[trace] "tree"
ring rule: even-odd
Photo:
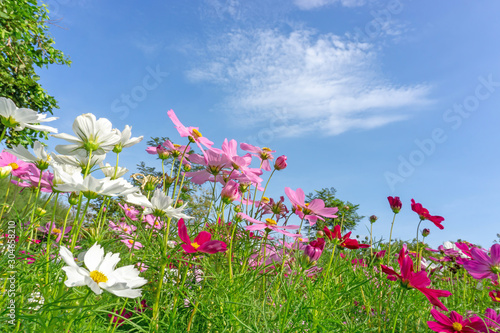
[[[47,93],[38,82],[40,78],[35,72],[35,68],[48,67],[49,64],[60,64],[70,65],[71,61],[59,50],[54,48],[54,41],[48,32],[50,21],[46,5],[40,4],[35,0],[0,0],[0,7],[0,96],[10,98],[20,108],[28,108],[43,113],[47,112],[52,114],[54,108],[58,108],[55,98]],[[17,132],[11,131],[5,143],[9,146],[19,144],[26,146],[31,144],[38,138],[46,137],[45,133],[29,129]],[[0,132],[4,130],[4,125],[0,123]]]
[[[306,196],[306,200],[309,202],[314,199],[320,199],[324,201],[326,207],[337,207],[338,211],[336,214],[339,218],[325,218],[325,221],[318,220],[318,222],[313,226],[307,226],[308,230],[321,230],[325,226],[331,229],[334,226],[341,223],[343,216],[343,230],[353,230],[357,224],[365,216],[360,216],[356,213],[359,206],[347,201],[343,201],[335,197],[336,189],[332,187],[330,188],[324,188],[318,191],[317,189],[315,194],[310,193]]]

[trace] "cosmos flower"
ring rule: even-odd
[[[271,171],[270,162],[274,158],[272,154],[273,153],[277,151],[272,150],[269,148],[265,147],[261,148],[245,143],[240,143],[240,148],[243,150],[253,153],[252,156],[256,156],[261,162],[261,168],[267,171]]]
[[[27,149],[21,145],[15,146],[11,149],[6,150],[13,155],[14,155],[26,162],[30,162],[36,165],[40,170],[44,170],[48,168],[51,158],[51,156],[47,154],[43,146],[39,141],[35,141],[33,147],[34,155]]]
[[[71,142],[69,145],[59,145],[55,148],[58,153],[65,155],[74,155],[80,152],[89,153],[91,150],[93,154],[102,155],[110,151],[121,141],[121,136],[114,129],[113,131],[111,122],[105,118],[96,119],[95,115],[89,113],[77,116],[73,124],[73,130],[76,136],[64,133],[52,135],[55,137]]]
[[[486,252],[478,248],[474,248],[471,250],[472,260],[465,261],[463,264],[464,268],[477,280],[488,278],[495,282],[498,281],[498,275],[500,272],[500,244],[493,244],[490,249],[490,256],[488,256]]]
[[[324,238],[319,238],[313,241],[312,241],[306,246],[304,250],[304,254],[308,257],[311,262],[316,261],[319,259],[324,249],[325,243],[325,242]]]
[[[124,147],[125,148],[130,147],[142,141],[143,140],[143,136],[131,138],[131,131],[132,127],[128,125],[126,125],[123,131],[119,131],[118,129],[114,129],[117,135],[118,134],[120,138],[118,142],[119,143],[116,143],[113,149],[113,152],[118,153],[120,153]]]
[[[397,214],[399,213],[402,207],[402,203],[399,197],[398,196],[394,197],[390,196],[386,199],[388,199],[390,206],[394,213]]]
[[[3,125],[11,128],[16,131],[22,131],[25,127],[39,131],[43,131],[56,133],[59,131],[55,128],[43,125],[38,125],[37,123],[49,122],[58,119],[57,117],[46,118],[46,114],[40,114],[33,110],[25,108],[18,108],[13,101],[7,98],[0,97],[0,118]]]
[[[433,289],[427,288],[431,283],[426,271],[414,272],[412,259],[407,254],[407,248],[404,244],[399,254],[398,262],[400,267],[400,274],[396,272],[391,268],[381,264],[381,267],[383,272],[388,275],[388,279],[392,281],[399,280],[402,286],[408,289],[416,289],[423,293],[432,304],[445,311],[449,311],[439,299],[439,297],[447,297],[451,295],[450,291]]]
[[[110,196],[125,196],[138,191],[138,189],[128,182],[121,178],[120,179],[112,180],[109,178],[97,179],[90,175],[85,178],[80,174],[75,174],[74,176],[75,182],[62,184],[55,186],[55,189],[61,192],[81,192],[87,199],[96,199],[99,195]]]
[[[481,328],[482,324],[482,320],[477,316],[469,319],[464,319],[461,315],[454,311],[450,312],[450,317],[448,317],[437,310],[431,309],[431,314],[436,321],[428,321],[427,323],[430,329],[436,332],[445,333],[474,333]]]
[[[309,203],[305,203],[305,195],[302,189],[299,188],[295,191],[288,187],[285,188],[285,193],[294,206],[295,208],[295,213],[301,218],[308,220],[311,226],[315,224],[318,219],[324,220],[323,216],[324,217],[331,218],[335,218],[338,216],[333,214],[338,211],[338,207],[325,207],[324,201],[320,199],[314,199]]]
[[[185,252],[190,253],[202,252],[211,254],[219,252],[223,252],[227,251],[227,247],[225,243],[221,241],[215,240],[211,240],[212,234],[206,231],[201,231],[192,242],[189,236],[183,219],[181,218],[178,222],[178,231],[180,239],[185,243],[181,245]]]
[[[412,210],[418,214],[421,220],[428,220],[432,222],[440,229],[444,229],[444,228],[441,224],[442,221],[444,221],[444,218],[440,216],[434,216],[430,215],[429,211],[423,207],[420,203],[416,203],[414,199],[411,199],[411,206]]]
[[[174,200],[167,195],[160,189],[156,189],[151,200],[137,196],[128,196],[126,200],[131,203],[143,206],[145,209],[143,214],[146,215],[151,214],[157,217],[167,216],[171,218],[175,218],[179,219],[181,218],[188,219],[193,218],[181,212],[187,204],[185,204],[177,209],[173,207]]]
[[[349,232],[343,236],[341,234],[340,225],[336,225],[333,230],[334,231],[330,231],[326,225],[323,230],[323,233],[324,231],[326,237],[330,240],[338,240],[339,242],[338,246],[345,248],[352,249],[367,248],[370,246],[367,244],[360,244],[356,239],[352,239],[350,238],[351,232]]]
[[[125,266],[115,269],[120,258],[118,253],[114,254],[109,252],[104,256],[104,251],[101,246],[96,243],[85,253],[84,260],[86,268],[80,267],[75,263],[73,255],[66,247],[61,246],[60,251],[61,257],[68,266],[61,268],[66,272],[68,279],[64,282],[67,287],[83,286],[87,285],[95,294],[100,295],[105,290],[117,296],[121,297],[136,298],[141,296],[142,292],[139,288],[148,282],[139,275],[139,271],[133,265]]]
[[[67,226],[64,230],[60,228],[57,228],[56,223],[54,222],[49,222],[44,226],[39,228],[38,230],[46,234],[52,233],[50,234],[57,236],[55,240],[56,243],[60,243],[59,242],[62,237],[67,237],[65,236],[72,228],[72,226]]]
[[[3,151],[0,155],[0,167],[4,167],[9,166],[12,168],[11,172],[13,176],[19,177],[24,174],[28,172],[29,167],[29,163],[25,162],[22,160],[17,158],[17,157],[6,151]]]
[[[198,127],[185,127],[179,120],[173,110],[169,110],[167,113],[172,122],[173,122],[181,137],[187,137],[194,142],[195,142],[205,156],[205,152],[201,145],[203,145],[210,149],[214,143],[201,135]]]
[[[100,166],[101,170],[105,176],[106,177],[108,177],[113,180],[123,176],[124,175],[129,171],[127,168],[121,167],[112,166],[108,163],[107,162],[105,166],[101,161]]]
[[[238,213],[237,215],[246,220],[252,223],[245,228],[250,231],[262,230],[273,231],[280,233],[287,236],[296,238],[302,236],[299,234],[292,234],[285,229],[293,230],[299,229],[299,226],[295,225],[285,226],[278,226],[276,221],[268,218],[264,222],[254,219],[247,215],[243,213]]]

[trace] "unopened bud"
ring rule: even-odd
[[[47,212],[47,211],[40,207],[39,206],[36,210],[36,215],[41,217],[45,215]]]
[[[74,192],[72,192],[68,199],[68,203],[73,206],[74,205],[76,205],[78,203],[79,195]]]
[[[279,171],[285,169],[287,166],[287,161],[286,163],[287,157],[284,155],[282,155],[277,158],[275,162],[274,168]]]
[[[426,228],[422,230],[422,235],[423,237],[427,237],[430,233],[430,229]]]
[[[378,217],[374,215],[373,215],[369,217],[369,219],[371,223],[375,223],[378,219]]]

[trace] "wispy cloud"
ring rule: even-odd
[[[304,10],[309,10],[328,5],[337,4],[337,3],[343,5],[341,6],[350,7],[354,7],[361,6],[365,4],[365,0],[294,0],[295,5]]]
[[[222,38],[211,42],[205,56],[209,60],[190,70],[186,75],[194,82],[211,82],[222,86],[229,92],[223,104],[238,124],[256,126],[264,123],[272,118],[272,112],[279,109],[285,114],[287,126],[280,133],[293,136],[320,131],[326,135],[334,135],[353,129],[362,129],[373,128],[408,118],[408,109],[428,103],[429,86],[423,85],[404,86],[393,84],[384,78],[377,65],[377,55],[370,44],[355,41],[332,34],[319,35],[310,30],[294,30],[289,34],[283,34],[275,30],[237,31],[227,34]]]

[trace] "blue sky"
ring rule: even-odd
[[[335,187],[339,198],[360,204],[360,214],[380,217],[373,229],[376,236],[388,238],[392,214],[386,199],[388,195],[401,196],[404,208],[396,221],[394,236],[404,239],[414,238],[418,217],[410,208],[410,198],[420,202],[433,214],[445,217],[442,232],[429,222],[422,223],[432,231],[427,239],[434,247],[447,240],[465,239],[489,247],[499,231],[500,176],[498,170],[500,83],[498,2],[443,1],[309,0],[244,1],[240,0],[168,1],[138,1],[48,0],[52,18],[59,20],[50,28],[57,47],[71,57],[72,67],[54,66],[39,71],[42,84],[59,102],[61,109],[55,111],[59,131],[70,133],[75,116],[88,112],[110,119],[115,127],[133,126],[133,136],[167,136],[183,144],[165,113],[172,108],[186,126],[199,126],[202,133],[218,146],[227,138],[277,150],[276,156],[287,154],[289,167],[272,178],[269,195],[284,195],[284,187],[301,188],[307,193],[326,187]],[[142,159],[156,167],[158,162],[144,152],[144,142],[121,153],[121,164],[131,169]],[[366,235],[369,222],[365,218],[354,234]]]

